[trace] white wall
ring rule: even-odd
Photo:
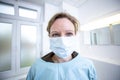
[[[79,9],[64,2],[63,1],[62,7],[62,11],[67,12],[76,18],[79,19]]]
[[[84,24],[88,22],[89,20],[89,22],[97,18],[98,19],[102,17],[104,17],[108,15],[108,16],[116,13],[120,12],[120,0],[89,0],[79,8],[79,19],[82,24]],[[100,59],[102,58],[106,60],[104,61],[108,60],[112,60],[108,62],[112,62],[111,61],[115,62],[120,65],[120,57],[119,59],[120,55],[120,46],[110,45],[93,46],[87,45],[83,45],[83,41],[84,37],[83,38],[83,34],[81,31],[81,45],[80,50],[81,48],[81,54],[91,57],[96,57],[94,58]]]
[[[81,32],[80,37],[81,44],[80,51],[81,53],[80,54],[85,56],[94,60],[98,75],[98,80],[120,80],[120,76],[119,78],[120,72],[119,72],[120,70],[120,46],[112,45],[100,45],[102,46],[98,45],[97,46],[93,45],[84,45],[83,38],[84,40],[83,34],[84,36],[83,32]],[[80,9],[79,7],[79,19],[82,25],[81,26],[86,23],[91,22],[92,20],[104,18],[104,17],[112,15],[120,12],[120,0],[87,0],[87,1],[85,4],[81,5]]]
[[[83,24],[89,22],[92,20],[94,20],[102,17],[111,15],[115,13],[120,12],[120,0],[87,0],[86,2],[79,7],[79,19],[82,25]]]

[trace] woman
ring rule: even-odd
[[[78,21],[72,16],[66,13],[58,13],[52,17],[48,24],[47,30],[50,38],[50,49],[53,51],[44,56],[40,59],[36,60],[36,61],[32,66],[27,76],[27,80],[96,80],[96,72],[93,64],[92,61],[91,61],[80,56],[80,54],[75,50],[76,44],[76,37],[78,29]]]

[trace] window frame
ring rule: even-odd
[[[9,4],[14,6],[14,15],[4,14],[5,13],[0,13],[0,17],[3,18],[7,18],[19,20],[23,20],[35,22],[41,22],[42,18],[41,20],[42,16],[41,18],[42,13],[41,10],[42,12],[42,7],[41,6],[33,5],[32,3],[32,5],[29,3],[21,1],[16,1],[10,0],[12,1],[6,0],[1,0],[0,3],[2,3]],[[35,19],[24,17],[19,16],[19,7],[21,7],[33,10],[37,11],[37,18]]]
[[[5,79],[5,80],[9,79],[7,80],[11,79],[9,80],[23,79],[25,78],[30,67],[30,66],[24,68],[20,68],[20,24],[36,25],[37,27],[37,40],[36,53],[37,51],[36,56],[36,58],[40,58],[41,54],[39,54],[43,51],[41,50],[42,48],[42,25],[43,27],[41,19],[43,17],[39,17],[42,15],[41,8],[41,6],[37,6],[32,4],[20,1],[8,0],[1,0],[1,2],[2,2],[14,5],[15,15],[11,15],[5,14],[0,13],[0,20],[1,22],[5,22],[9,23],[9,22],[13,23],[12,41],[12,45],[11,54],[12,58],[11,59],[11,63],[12,69],[8,71],[6,71],[0,72],[0,79]],[[17,14],[19,14],[18,9],[19,6],[26,7],[24,8],[34,9],[38,11],[37,16],[38,14],[37,19],[33,19],[29,18],[21,17]]]
[[[37,42],[36,49],[36,53],[37,51],[36,56],[37,59],[39,55],[40,56],[41,48],[40,43],[41,45],[40,41],[41,43],[41,36],[38,36],[42,34],[40,33],[41,31],[40,32],[41,28],[40,25],[38,23],[34,23],[22,21],[18,21],[17,24],[18,28],[17,26],[17,32],[19,33],[17,33],[19,36],[17,38],[18,43],[17,44],[18,53],[17,58],[17,64],[16,62],[17,66],[17,73],[24,73],[28,71],[30,67],[30,66],[24,68],[20,68],[20,53],[21,55],[20,50],[21,50],[20,46],[21,40],[21,35],[20,37],[21,33],[21,25],[25,25],[36,26],[37,30],[37,32],[36,37],[37,35],[36,39],[37,37],[36,41],[37,39],[36,44]],[[39,57],[39,58],[40,58],[41,57]]]
[[[19,2],[17,6],[17,16],[18,16],[20,20],[26,20],[31,21],[31,20],[35,22],[39,22],[41,17],[40,18],[41,12],[41,7],[34,5],[28,4],[30,3],[23,2]],[[33,10],[37,11],[37,19],[28,18],[19,16],[19,7],[23,7],[24,8]]]
[[[11,56],[11,70],[0,72],[0,76],[1,78],[6,77],[8,77],[14,75],[15,69],[15,54],[16,56],[15,52],[16,54],[15,45],[16,47],[15,42],[16,42],[15,39],[16,41],[15,35],[16,37],[15,31],[16,21],[15,20],[5,19],[0,19],[0,22],[7,23],[9,23],[13,24],[12,29],[12,37],[11,44],[12,42],[11,49],[11,54],[10,52]]]

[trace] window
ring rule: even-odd
[[[21,25],[21,54],[20,58],[21,56],[20,61],[20,66],[21,68],[29,66],[32,64],[36,57],[36,38],[37,34],[36,36],[37,30],[36,26],[25,25]]]
[[[0,13],[12,15],[14,15],[14,6],[13,5],[0,2]]]
[[[10,23],[4,23],[0,22],[0,27],[1,25],[0,30],[0,72],[7,71],[11,69],[11,47],[12,33],[12,24]]]
[[[93,30],[90,31],[91,35],[91,44],[94,45],[107,45],[111,44],[110,36],[110,32],[109,27],[104,27],[106,28],[102,28]]]
[[[116,45],[120,45],[120,24],[115,24],[117,25],[113,25],[112,29],[113,27],[113,34],[114,44]]]
[[[83,41],[86,42],[87,40],[87,44],[90,44],[91,41],[91,45],[120,45],[120,35],[119,37],[120,31],[120,13],[117,13],[117,14],[107,17],[96,20],[86,24],[81,27],[81,30],[84,31],[88,31],[88,33],[90,32],[90,37],[88,37],[89,35],[83,35],[86,37],[83,39],[88,39]]]
[[[33,63],[36,58],[39,57],[40,57],[41,45],[41,35],[40,18],[40,6],[37,6],[25,3],[25,4],[21,2],[13,0],[12,1],[7,0],[3,0],[1,1],[0,2],[0,80],[4,80],[8,79],[15,80],[23,80],[25,79],[27,74],[30,67]],[[8,3],[6,2],[8,1]]]
[[[22,7],[19,7],[19,16],[29,18],[36,19],[37,17],[37,10],[30,9]]]

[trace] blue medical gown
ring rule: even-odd
[[[93,64],[92,61],[89,60],[82,57],[78,54],[75,58],[68,62],[61,63],[57,63],[47,62],[41,59],[37,59],[36,61],[31,67],[27,76],[26,80],[97,80],[96,77],[96,72]]]

